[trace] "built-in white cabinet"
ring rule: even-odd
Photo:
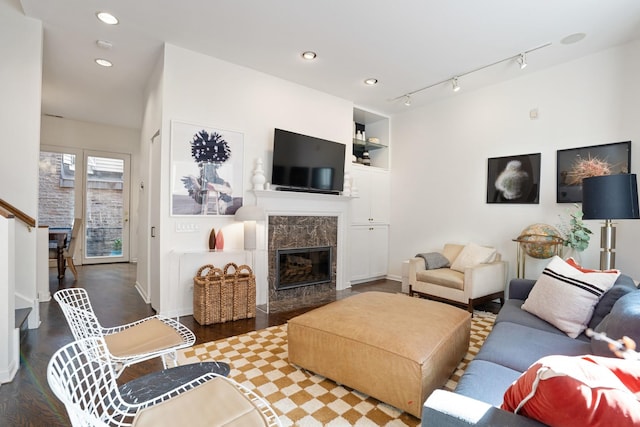
[[[388,247],[390,216],[390,174],[389,170],[390,158],[390,121],[388,117],[354,107],[354,130],[353,155],[360,159],[364,151],[370,159],[370,165],[354,162],[348,170],[352,179],[351,219],[350,236],[350,283],[355,284],[386,277],[388,269]],[[365,136],[361,139],[355,137],[363,132]]]
[[[382,278],[387,275],[388,263],[388,225],[363,225],[363,226],[351,226],[351,254],[350,258],[351,262],[351,283],[354,284],[378,278]]]
[[[351,172],[352,184],[357,190],[357,196],[352,200],[351,209],[351,223],[354,225],[373,224],[389,224],[390,220],[390,179],[388,171],[370,167],[357,165],[352,165]]]

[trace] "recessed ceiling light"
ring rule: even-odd
[[[374,78],[369,78],[364,81],[366,85],[374,85],[378,83],[378,80]]]
[[[111,62],[108,60],[100,58],[98,58],[94,61],[99,65],[100,65],[104,67],[111,67],[113,66],[112,62]]]
[[[315,52],[311,51],[306,51],[302,53],[302,57],[307,60],[311,60],[316,59],[317,55]]]
[[[576,43],[582,40],[586,37],[586,33],[575,33],[570,35],[569,35],[561,39],[561,43],[566,45]]]
[[[119,20],[113,15],[107,12],[100,12],[96,13],[97,18],[104,23],[110,25],[114,25],[118,24]]]

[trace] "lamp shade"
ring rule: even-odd
[[[264,220],[266,215],[264,209],[258,206],[241,206],[236,212],[234,218],[237,221],[259,221]]]
[[[582,182],[582,209],[584,219],[636,219],[640,218],[638,202],[637,182],[636,174],[617,174],[585,178]]]

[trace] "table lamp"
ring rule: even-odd
[[[264,210],[258,206],[242,206],[236,211],[234,219],[237,221],[244,221],[244,246],[245,250],[252,250],[256,249],[256,221],[264,220],[266,215]]]
[[[625,219],[636,219],[640,218],[638,202],[637,182],[635,174],[619,174],[585,178],[582,182],[582,203],[583,219],[601,219],[605,221],[601,231],[600,269],[606,270],[615,268],[615,227],[612,220]]]

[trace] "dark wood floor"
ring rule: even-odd
[[[0,385],[0,426],[70,426],[65,408],[50,391],[46,379],[46,367],[51,356],[58,348],[74,340],[65,319],[54,299],[49,302],[40,304],[41,325],[38,329],[28,330],[22,333],[21,354],[21,366],[13,382]],[[83,287],[87,289],[98,318],[105,327],[114,326],[134,321],[154,313],[150,306],[144,303],[135,289],[136,266],[132,264],[110,264],[79,267],[79,279],[74,284],[73,277],[69,272],[62,287]],[[181,321],[196,334],[197,344],[236,335],[263,328],[284,323],[289,319],[310,309],[306,308],[289,312],[268,314],[258,311],[256,318],[205,326],[198,325],[191,316],[182,317]],[[382,280],[355,286],[350,290],[339,292],[339,299],[354,293],[375,290],[390,292],[400,292],[400,282]],[[136,377],[162,368],[159,358],[127,368],[119,380],[125,382]],[[58,289],[58,282],[52,269],[50,279],[52,293]]]

